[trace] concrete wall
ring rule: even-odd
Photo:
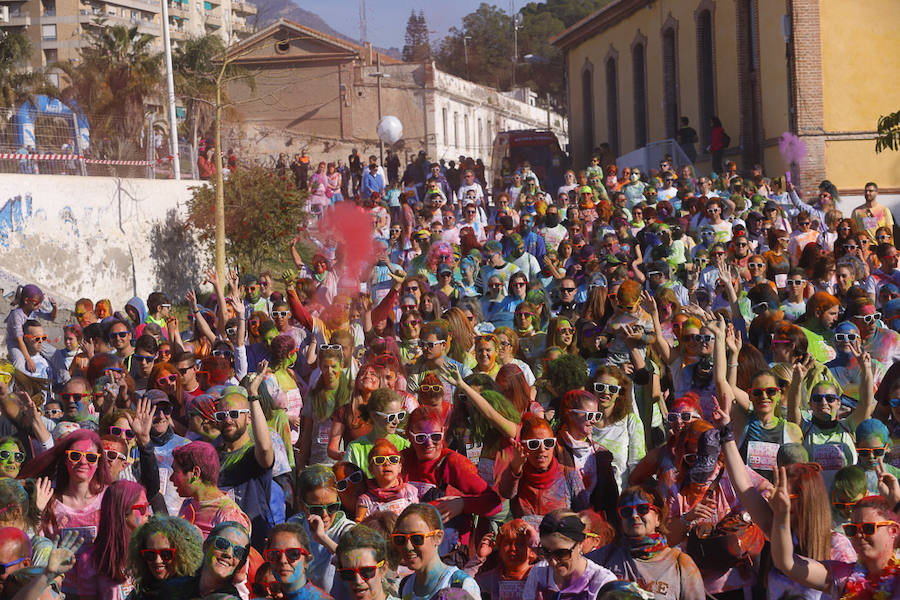
[[[16,281],[38,283],[49,293],[69,303],[84,295],[94,300],[109,297],[115,307],[120,307],[135,294],[144,298],[157,287],[155,272],[154,249],[150,243],[150,233],[154,224],[164,219],[168,210],[184,211],[191,187],[200,182],[184,181],[9,174],[0,176],[0,271],[4,271],[4,285]]]

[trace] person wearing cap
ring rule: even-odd
[[[617,580],[617,576],[606,568],[587,558],[582,554],[581,546],[586,537],[583,522],[577,514],[568,509],[561,508],[552,511],[542,518],[539,529],[540,543],[537,549],[538,557],[544,559],[534,566],[529,573],[521,598],[527,599],[550,600],[556,598],[568,598],[574,600],[588,600],[596,598],[600,589],[609,582]]]
[[[147,391],[144,397],[149,401],[153,411],[149,440],[156,456],[160,477],[160,490],[164,498],[169,514],[178,514],[182,501],[176,489],[169,482],[169,478],[172,473],[172,456],[175,449],[189,443],[187,439],[175,433],[171,420],[172,406],[168,396],[161,390],[154,389]]]
[[[255,548],[262,548],[270,528],[274,521],[270,504],[273,481],[272,469],[275,462],[275,454],[265,415],[260,404],[259,389],[264,377],[255,377],[247,390],[237,386],[226,387],[217,404],[216,420],[220,425],[221,432],[217,449],[221,466],[218,479],[218,488],[226,492],[232,490],[235,498],[252,523],[252,541]],[[265,375],[267,363],[262,363],[259,370]]]
[[[39,318],[52,321],[56,318],[58,311],[56,302],[52,298],[49,301],[53,310],[49,312],[38,310],[44,300],[44,294],[38,286],[33,284],[28,284],[21,289],[17,297],[17,307],[10,312],[6,319],[7,331],[6,335],[7,353],[9,359],[17,369],[33,373],[37,371],[37,366],[29,354],[25,339],[24,326],[27,320],[35,320]],[[56,350],[49,343],[43,343],[39,349],[46,362],[52,357]]]

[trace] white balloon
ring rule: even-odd
[[[377,126],[377,133],[380,140],[387,144],[392,144],[396,142],[402,137],[403,131],[402,124],[398,118],[393,116],[388,115],[383,117],[379,122]]]

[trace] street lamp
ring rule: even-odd
[[[167,109],[169,126],[170,148],[173,164],[173,175],[176,180],[180,180],[180,160],[178,142],[177,122],[175,108],[175,97],[172,62],[170,34],[169,29],[167,0],[161,0],[161,11],[165,70],[166,68],[167,100]]]
[[[377,105],[378,121],[381,122],[382,118],[382,101],[381,97],[382,79],[390,76],[390,75],[381,71],[380,53],[376,53],[376,72],[368,74],[368,76],[377,78]],[[383,140],[379,139],[379,163],[383,165],[383,160],[384,144]]]
[[[467,42],[472,39],[470,35],[464,35],[463,40],[464,46],[465,68],[467,80],[469,77],[469,66],[467,46]]]

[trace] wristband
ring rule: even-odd
[[[252,403],[253,402],[260,402],[262,398],[258,395],[252,395],[248,397],[248,401]]]
[[[720,435],[720,442],[735,441],[735,437],[733,428],[730,422],[724,425],[719,429]]]

